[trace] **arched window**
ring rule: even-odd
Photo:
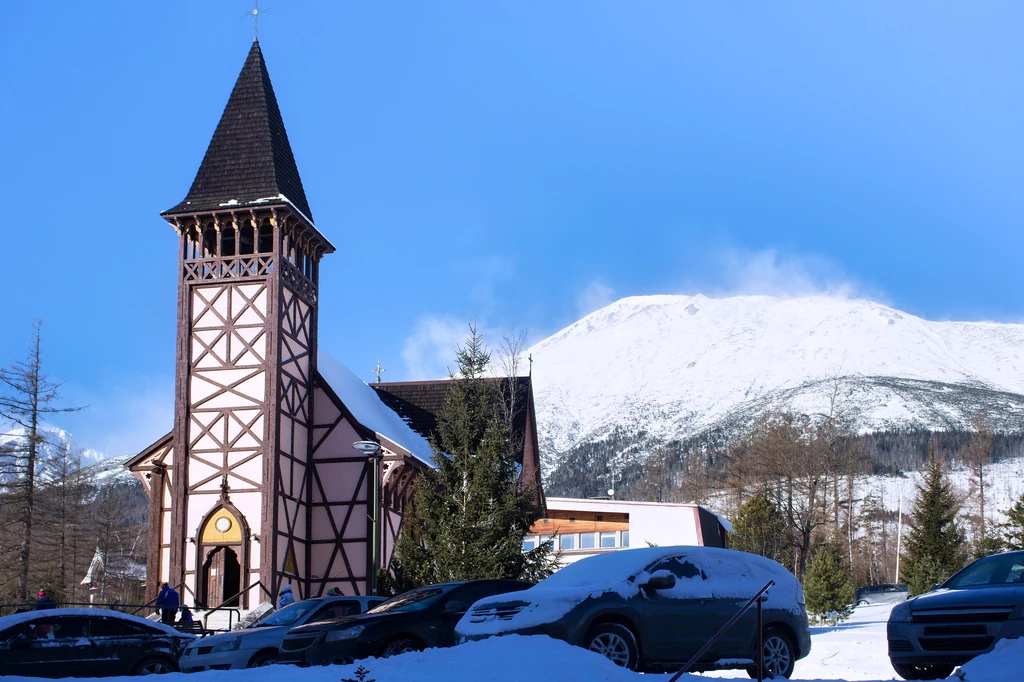
[[[264,220],[259,228],[258,237],[258,249],[259,253],[273,253],[273,228],[269,221]]]
[[[216,230],[212,223],[206,225],[203,235],[203,257],[212,257],[217,255],[217,235]]]
[[[296,245],[295,252],[295,261],[294,263],[299,271],[300,272],[304,272],[304,266],[305,254],[304,250],[301,245]]]
[[[238,255],[250,255],[254,253],[254,229],[250,220],[245,220],[239,230],[238,241]]]
[[[236,251],[236,238],[235,229],[232,227],[226,227],[221,229],[221,242],[220,255],[223,257],[230,257],[235,255]]]
[[[184,239],[184,258],[187,260],[191,260],[197,258],[199,235],[198,229],[194,224],[186,229]]]

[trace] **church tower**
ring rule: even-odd
[[[162,215],[178,233],[179,257],[175,423],[166,447],[174,453],[173,480],[154,481],[164,493],[150,511],[161,516],[161,539],[150,564],[165,566],[159,579],[182,586],[184,603],[252,607],[264,600],[275,600],[283,584],[292,584],[297,598],[306,596],[308,499],[307,471],[313,446],[313,383],[316,370],[318,273],[321,256],[335,250],[315,226],[259,44],[254,41],[187,197]]]

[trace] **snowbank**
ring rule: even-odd
[[[1024,639],[998,641],[992,652],[978,657],[961,667],[960,671],[951,679],[960,679],[966,682],[1018,682],[1024,675],[1021,668],[1024,663]]]

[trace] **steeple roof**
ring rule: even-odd
[[[212,211],[228,207],[290,203],[312,222],[312,216],[259,43],[254,41],[189,192],[182,202],[162,214],[167,215]]]

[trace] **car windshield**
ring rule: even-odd
[[[274,612],[264,619],[255,624],[253,627],[270,627],[287,626],[295,624],[298,620],[319,604],[319,601],[306,600],[306,601],[296,602]]]
[[[407,592],[392,598],[371,609],[367,613],[373,614],[378,613],[421,610],[436,602],[443,594],[453,589],[456,585],[446,585],[421,588]]]
[[[962,570],[941,586],[948,589],[962,589],[991,586],[1019,585],[1024,586],[1024,554],[1016,553],[986,557],[972,564]]]

